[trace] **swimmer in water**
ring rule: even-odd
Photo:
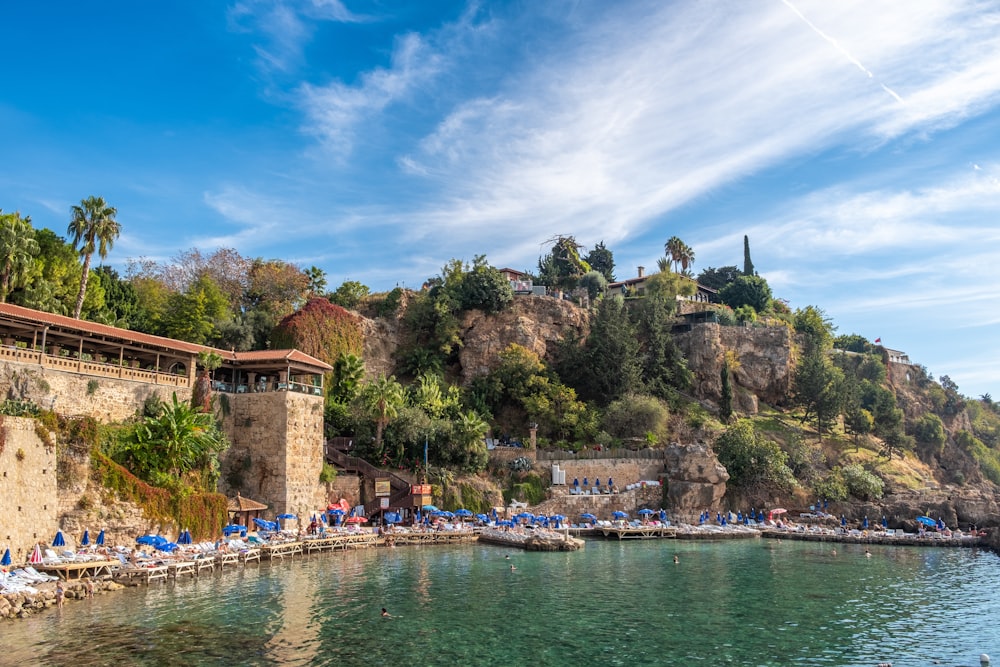
[[[674,555],[673,558],[673,562],[676,564],[680,563],[679,562],[679,557],[676,555]]]
[[[389,613],[386,608],[382,608],[381,611],[381,617],[386,618],[390,618],[391,616]]]

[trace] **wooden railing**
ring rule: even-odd
[[[355,472],[372,479],[389,477],[392,492],[389,499],[390,506],[399,506],[402,501],[410,495],[411,482],[393,472],[381,469],[360,458],[349,455],[328,443],[325,447],[326,461],[348,472]]]
[[[8,360],[16,363],[39,364],[56,370],[84,375],[128,380],[152,384],[185,387],[189,386],[189,376],[164,373],[121,365],[76,358],[46,354],[33,350],[5,345],[0,347],[0,360]]]

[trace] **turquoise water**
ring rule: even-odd
[[[979,653],[987,652],[1000,664],[1000,557],[980,550],[872,547],[873,558],[866,558],[862,547],[767,540],[710,543],[667,540],[629,543],[589,541],[583,551],[572,553],[527,553],[489,546],[409,547],[317,555],[102,596],[2,626],[0,664],[91,665],[589,665],[871,665],[891,661],[895,667],[932,665],[979,665]],[[380,607],[387,607],[393,617],[380,618]]]

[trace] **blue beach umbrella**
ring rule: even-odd
[[[160,535],[144,535],[137,538],[136,539],[137,544],[148,546],[154,546],[165,543],[168,541]]]
[[[881,524],[883,528],[886,528],[887,526],[887,520],[885,516],[884,515],[881,519]]]
[[[105,531],[102,529],[99,534],[95,543],[99,546],[103,546],[105,542]]]
[[[89,534],[89,530],[85,530],[80,543],[83,546],[88,546],[90,543]]]
[[[384,515],[385,522],[389,524],[393,524],[400,523],[401,517],[399,513],[393,512],[389,512]]]
[[[440,510],[434,505],[430,504],[429,504],[427,505],[422,506],[422,510],[429,512],[436,512]]]
[[[224,527],[222,532],[226,536],[233,535],[231,534],[241,533],[246,530],[245,526],[234,524],[229,524]]]
[[[474,512],[464,508],[462,508],[455,511],[454,515],[461,517],[472,517]]]
[[[285,513],[277,515],[276,519],[281,520],[293,520],[299,518],[295,515],[290,513]]]
[[[647,516],[656,513],[652,510],[647,508],[643,508],[638,511],[638,514]]]
[[[590,513],[582,513],[579,518],[589,521],[595,521],[598,519],[597,518],[594,514]]]
[[[918,522],[930,527],[936,527],[936,521],[930,517],[926,516],[918,516],[916,519]]]
[[[179,548],[178,544],[172,542],[164,541],[154,546],[158,550],[166,552],[171,552]]]
[[[555,524],[555,528],[560,528],[562,523],[567,518],[563,515],[559,514],[554,514],[550,518]]]
[[[664,522],[667,520],[667,515],[665,510],[661,508],[659,511],[659,519]]]
[[[56,534],[51,546],[60,547],[65,546],[65,542],[63,534],[61,530],[56,532]]]
[[[612,513],[612,517],[615,519],[624,519],[628,518],[628,514],[626,512],[622,511],[616,511]]]
[[[185,529],[181,533],[178,538],[178,544],[187,545],[192,544],[193,540],[191,535],[189,531]]]
[[[475,517],[479,521],[484,523],[489,521],[489,519],[488,515],[480,513],[481,514],[476,514]]]
[[[4,553],[3,557],[0,560],[0,566],[11,566],[12,562],[11,556],[9,548],[7,548]]]

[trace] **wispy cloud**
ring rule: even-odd
[[[341,0],[240,0],[229,8],[228,17],[231,30],[256,34],[260,37],[260,42],[254,45],[258,66],[265,72],[277,71],[287,72],[301,65],[303,60],[303,48],[312,38],[316,21],[329,21],[345,23],[361,22],[366,18],[352,13]]]

